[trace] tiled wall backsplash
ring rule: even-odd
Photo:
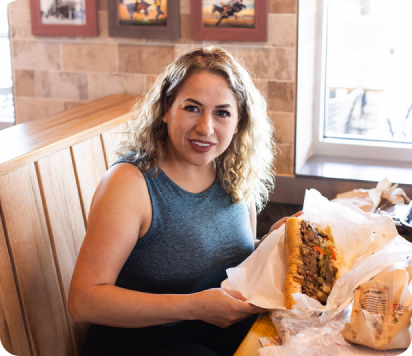
[[[203,45],[202,41],[191,40],[190,31],[190,0],[180,0],[181,16],[181,39],[173,42],[168,41],[122,38],[112,38],[108,36],[107,0],[98,0],[99,37],[72,37],[32,36],[31,31],[30,8],[29,0],[17,0],[9,4],[9,17],[16,119],[16,123],[22,123],[44,117],[108,95],[120,93],[131,94],[141,94],[153,78],[181,52],[194,47]],[[269,17],[268,42],[263,43],[216,41],[207,41],[207,43],[220,45],[242,60],[249,69],[257,75],[256,84],[267,98],[276,132],[276,140],[280,151],[277,158],[276,169],[279,174],[292,174],[294,163],[295,134],[296,66],[297,30],[297,0],[270,0]]]

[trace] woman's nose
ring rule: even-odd
[[[212,134],[213,132],[213,120],[212,113],[204,112],[199,116],[199,120],[196,126],[196,131],[203,136],[208,136]]]

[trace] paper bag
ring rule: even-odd
[[[350,321],[346,326],[342,334],[345,339],[351,342],[381,350],[403,348],[407,348],[411,345],[412,287],[412,271],[409,259],[388,267],[378,274],[370,281],[359,286],[355,293]]]
[[[392,185],[390,181],[385,177],[382,181],[377,184],[376,188],[370,189],[357,189],[343,193],[337,195],[333,201],[336,202],[343,202],[341,201],[350,202],[365,212],[376,212],[382,201],[387,201],[391,204],[407,204],[411,201],[402,188],[398,188],[398,184]]]

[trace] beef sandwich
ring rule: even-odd
[[[286,223],[285,229],[286,269],[285,296],[284,300],[286,309],[290,309],[296,303],[292,295],[295,293],[303,293],[325,305],[332,288],[337,278],[338,270],[337,264],[338,258],[332,233],[329,225],[322,231],[317,228],[314,224],[306,220],[297,218],[289,218]]]

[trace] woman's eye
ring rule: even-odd
[[[230,117],[231,115],[232,114],[228,111],[224,110],[219,110],[218,112],[217,110],[217,115],[223,117]]]
[[[189,105],[184,108],[184,109],[189,112],[197,112],[198,110],[198,108],[197,107],[192,105]]]

